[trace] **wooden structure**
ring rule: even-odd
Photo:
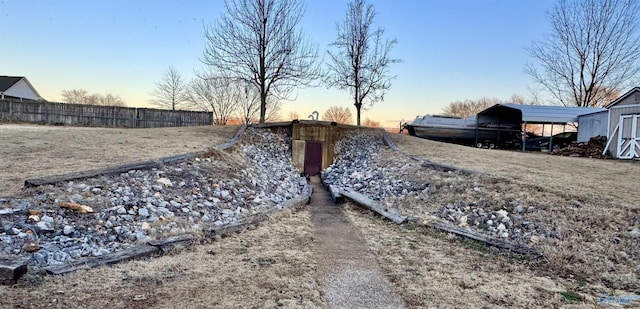
[[[292,157],[293,165],[297,167],[300,172],[311,175],[318,175],[320,171],[333,163],[334,147],[339,126],[335,123],[316,121],[294,121],[292,124]]]
[[[60,103],[41,101],[0,100],[0,121],[14,121],[31,123],[99,127],[116,127],[139,128],[195,126],[213,124],[213,114],[209,112],[191,111],[175,111],[158,109],[92,105],[82,104]]]
[[[640,158],[640,87],[635,87],[611,103],[607,106],[608,110],[608,142],[603,154],[609,151],[612,157],[622,159],[636,159]]]

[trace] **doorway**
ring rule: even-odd
[[[315,141],[306,141],[305,146],[304,172],[304,173],[308,175],[314,176],[319,174],[322,168],[322,143]]]

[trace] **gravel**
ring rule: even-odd
[[[363,194],[389,208],[394,208],[404,215],[416,219],[427,219],[436,218],[461,227],[470,228],[491,236],[524,244],[536,243],[547,237],[553,237],[553,230],[544,228],[526,217],[537,209],[527,206],[518,199],[507,197],[499,188],[501,180],[494,179],[489,176],[471,175],[451,171],[447,172],[421,166],[419,161],[414,160],[401,153],[394,152],[383,144],[380,133],[364,132],[352,132],[337,142],[335,149],[335,162],[321,173],[324,184],[353,190]]]
[[[63,264],[70,260],[90,256],[99,256],[127,248],[151,240],[184,233],[201,233],[205,228],[229,224],[266,210],[301,193],[303,184],[299,174],[291,162],[291,139],[285,136],[258,129],[248,128],[240,143],[236,145],[230,153],[212,150],[205,155],[188,161],[149,170],[133,170],[117,175],[105,175],[87,179],[42,186],[27,190],[21,199],[0,199],[0,257],[19,258],[27,259],[30,266],[40,267]],[[58,206],[64,202],[76,203],[90,207],[94,212],[85,214],[75,210]]]

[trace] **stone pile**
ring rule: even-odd
[[[499,182],[488,180],[484,186],[481,175],[467,175],[453,171],[446,172],[422,166],[419,161],[414,160],[400,153],[393,152],[384,145],[380,136],[374,133],[353,132],[338,141],[335,150],[336,161],[321,173],[325,184],[356,191],[387,207],[397,210],[403,215],[417,219],[435,217],[461,227],[466,227],[498,238],[525,243],[536,242],[545,237],[537,224],[527,219],[527,215],[536,211],[535,207],[528,207],[517,199],[513,199],[505,206],[496,206],[504,204],[503,194],[498,186]]]
[[[29,259],[30,266],[56,265],[81,257],[102,255],[126,248],[138,243],[182,233],[198,233],[209,227],[225,225],[268,209],[299,194],[304,184],[291,162],[290,141],[287,137],[262,130],[248,128],[244,137],[231,153],[212,150],[203,156],[177,164],[167,165],[151,170],[134,170],[117,175],[106,175],[88,179],[38,187],[27,192],[26,197],[18,199],[0,199],[0,257]]]
[[[419,167],[418,163],[405,157],[397,157],[382,141],[378,132],[353,132],[337,142],[335,149],[336,161],[322,172],[321,176],[325,184],[353,190],[366,195],[377,202],[392,197],[402,196],[412,192],[425,190],[429,185],[429,183],[414,180],[406,173],[412,173]]]

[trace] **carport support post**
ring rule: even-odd
[[[524,125],[524,127],[521,134],[522,134],[522,150],[524,153],[526,149],[525,146],[527,138],[526,130],[527,126],[527,122],[525,120]]]
[[[474,146],[477,147],[478,145],[479,126],[479,118],[476,114],[476,123],[475,138],[475,142]]]
[[[553,152],[552,151],[553,143],[553,133],[554,123],[551,123],[550,137],[549,142],[549,153]]]

